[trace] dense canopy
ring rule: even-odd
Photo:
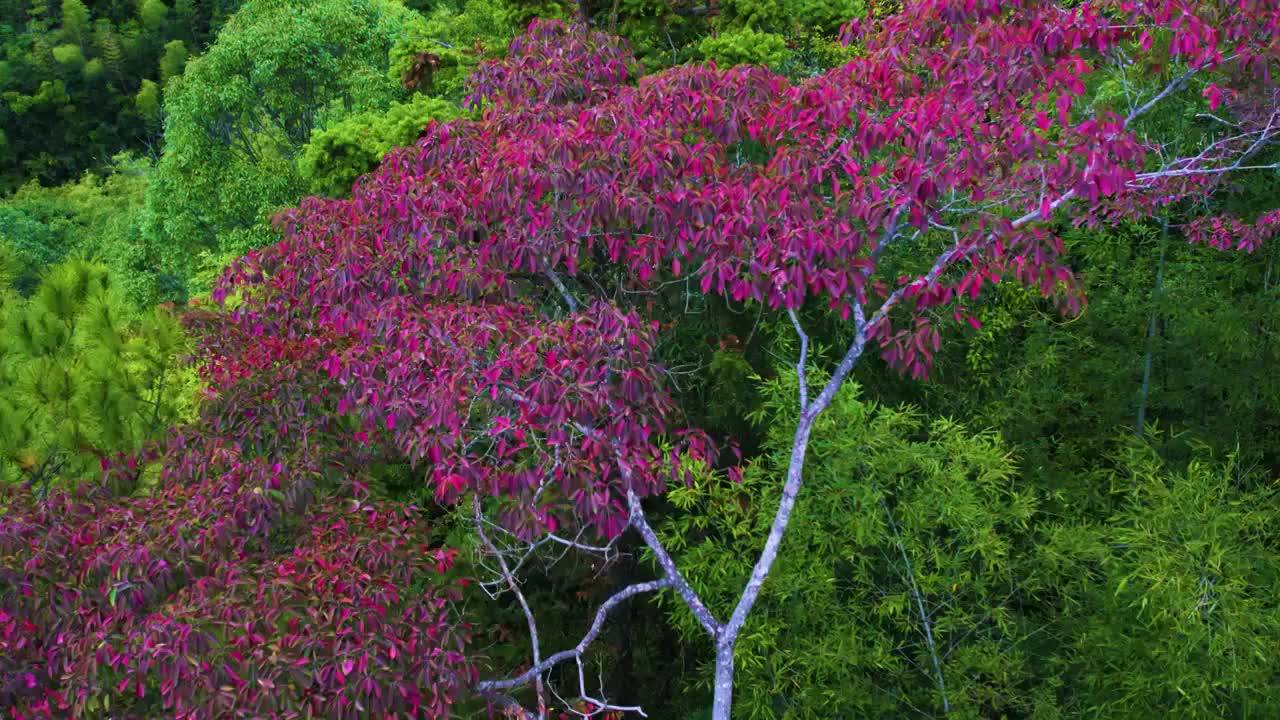
[[[928,717],[1265,717],[1279,711],[1280,604],[1274,600],[1280,383],[1274,378],[1280,174],[1280,8],[1274,0],[908,1],[891,8],[816,3],[446,3],[254,1],[237,10],[182,71],[173,44],[136,106],[164,118],[163,149],[154,165],[124,156],[69,190],[30,185],[0,203],[0,260],[31,257],[32,267],[0,278],[0,512],[0,704],[10,717],[560,717],[799,718],[922,715]],[[88,31],[124,21],[70,1],[56,31],[32,8],[23,41],[69,40],[51,51],[65,65]],[[80,206],[70,223],[111,240],[77,239],[52,206],[91,194],[112,199],[109,223]],[[222,17],[200,3],[146,3],[135,27],[166,28],[171,14]]]

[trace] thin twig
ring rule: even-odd
[[[535,668],[541,663],[541,655],[537,624],[530,607],[503,555],[490,540],[484,530],[484,522],[478,495],[473,495],[474,518],[478,535],[482,543],[496,558],[502,570],[502,576],[511,591],[515,596],[525,616],[530,634],[530,640]],[[538,719],[543,720],[548,712],[542,674],[537,672],[534,677],[536,694],[538,699]]]

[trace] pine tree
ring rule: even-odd
[[[90,13],[85,4],[80,0],[62,0],[61,9],[62,26],[61,31],[63,38],[69,43],[82,44],[88,36],[90,25]]]
[[[95,42],[97,46],[99,55],[107,69],[113,76],[119,77],[124,68],[125,54],[123,45],[113,25],[107,20],[103,19],[96,22],[94,28]]]
[[[9,291],[0,306],[0,480],[23,481],[41,488],[65,478],[84,478],[96,475],[100,461],[117,453],[137,454],[148,441],[156,438],[181,415],[189,385],[176,363],[186,341],[178,323],[163,310],[136,314],[116,290],[105,267],[75,258],[50,270],[32,297],[24,299]]]

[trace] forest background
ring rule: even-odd
[[[1213,193],[1104,228],[1058,228],[1088,305],[1066,316],[1036,290],[1004,282],[969,304],[974,326],[945,326],[927,381],[907,378],[885,364],[861,363],[827,415],[783,550],[737,648],[736,717],[1207,718],[1280,718],[1280,371],[1280,247],[1253,224],[1278,208],[1280,148],[1271,143]],[[627,40],[646,74],[697,63],[764,65],[795,83],[841,65],[859,52],[837,38],[849,18],[891,16],[898,4],[803,0],[429,1],[368,0],[0,0],[0,484],[0,512],[103,477],[119,497],[151,497],[169,481],[157,459],[183,428],[211,422],[186,311],[204,312],[217,279],[231,261],[282,239],[282,212],[311,196],[341,199],[394,148],[415,144],[429,123],[479,117],[463,81],[484,61],[501,57],[534,17],[576,19]],[[684,310],[657,342],[687,423],[739,448],[745,473],[738,483],[706,470],[651,501],[650,522],[712,611],[731,608],[769,528],[797,414],[796,340],[789,319],[764,305],[697,294],[676,282],[660,285],[653,301]],[[714,648],[672,590],[619,606],[580,663],[601,696],[660,718],[708,718]],[[473,579],[452,602],[466,611],[478,675],[517,675],[530,666],[525,613],[501,583],[493,541],[476,531],[471,504],[445,505],[404,457],[371,459],[358,478],[376,500],[414,508],[432,521],[427,545],[459,549],[449,576]],[[527,554],[523,595],[537,613],[542,648],[573,647],[613,589],[652,578],[656,560],[640,541],[623,539],[581,557],[552,542]],[[1205,82],[1195,79],[1142,121],[1144,132],[1196,144],[1228,124]],[[1172,64],[1137,77],[1091,76],[1081,108],[1157,92],[1180,70]],[[162,694],[112,680],[81,699],[83,712],[109,716],[111,706],[145,717]],[[0,703],[18,706],[34,670],[9,634],[0,643]],[[28,573],[26,542],[0,546],[0,610],[12,611]],[[591,711],[572,666],[547,672],[552,716]],[[1226,214],[1245,219],[1224,242],[1196,242],[1195,219]],[[278,553],[306,547],[301,518],[271,536]],[[839,337],[834,318],[816,313],[805,324]],[[495,504],[477,522],[496,533],[504,508]],[[454,708],[464,717],[493,701],[477,696]],[[536,707],[535,688],[522,688],[515,697]],[[831,347],[816,347],[818,361],[839,358]]]

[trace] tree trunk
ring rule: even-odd
[[[716,665],[714,699],[713,703],[712,720],[730,720],[731,715],[734,675],[734,651],[736,642],[723,643],[717,640],[716,645]]]

